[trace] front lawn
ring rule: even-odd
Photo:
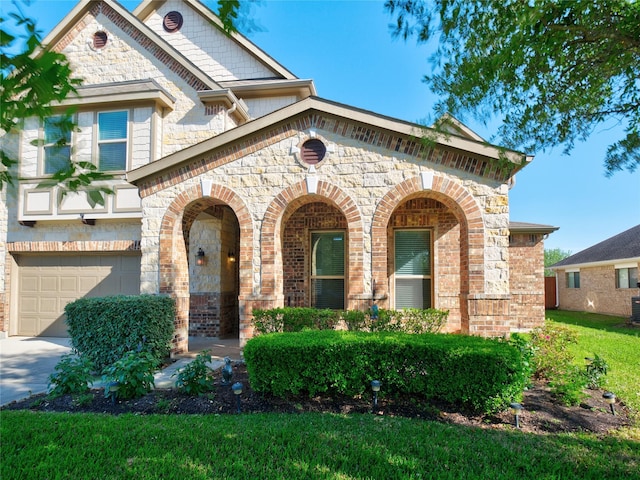
[[[636,413],[640,412],[640,327],[630,327],[624,318],[590,313],[554,310],[548,310],[546,314],[547,318],[556,323],[570,328],[578,333],[578,343],[570,346],[571,352],[575,355],[577,364],[584,365],[584,357],[592,357],[597,354],[605,359],[609,366],[609,370],[604,382],[605,388],[610,390],[625,401]]]
[[[199,415],[147,416],[123,415],[39,413],[27,411],[3,411],[1,424],[2,462],[0,477],[4,480],[33,478],[170,479],[392,479],[444,478],[449,479],[623,479],[640,479],[640,449],[637,441],[583,434],[541,435],[526,434],[516,430],[487,430],[405,418],[368,415],[296,414]]]

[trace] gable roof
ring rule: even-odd
[[[239,32],[231,32],[226,35],[233,41],[238,44],[246,51],[250,53],[265,66],[274,72],[274,77],[281,77],[282,79],[297,80],[296,76]],[[214,12],[197,0],[182,0],[182,2],[194,10],[222,32],[224,32],[224,28],[222,22]],[[144,0],[134,9],[133,14],[142,22],[156,10],[160,8],[168,0]]]
[[[42,43],[47,46],[61,50],[73,39],[79,30],[74,30],[74,26],[83,21],[85,16],[99,12],[120,18],[131,28],[126,32],[151,54],[167,65],[197,91],[206,93],[211,101],[213,96],[229,106],[234,104],[238,105],[237,115],[244,121],[249,120],[249,114],[239,101],[238,94],[251,91],[294,92],[303,97],[316,94],[313,80],[302,80],[298,78],[240,34],[233,34],[229,37],[247,51],[263,64],[274,71],[274,79],[248,80],[237,85],[227,82],[224,86],[215,80],[145,24],[142,19],[127,10],[114,0],[81,0],[47,36]],[[181,0],[205,17],[217,28],[221,28],[221,23],[215,14],[199,2],[194,0]],[[134,10],[141,17],[148,15],[166,0],[146,0]]]
[[[127,181],[135,184],[177,169],[184,171],[190,163],[241,140],[264,130],[271,129],[304,115],[315,116],[327,116],[345,124],[365,124],[364,128],[360,127],[351,133],[352,138],[380,147],[385,147],[381,142],[383,136],[387,147],[423,160],[428,152],[433,150],[429,144],[425,144],[421,139],[427,134],[433,134],[435,145],[460,151],[461,155],[439,155],[433,160],[437,164],[459,169],[476,175],[503,179],[503,174],[493,161],[506,158],[514,167],[511,175],[526,165],[526,154],[502,148],[464,136],[449,134],[440,134],[426,127],[374,113],[317,97],[308,97],[302,100],[222,133],[211,138],[128,172]],[[402,148],[396,138],[404,140]]]
[[[554,269],[562,267],[584,265],[625,260],[636,260],[640,261],[640,224],[577,253],[566,258],[550,267]]]

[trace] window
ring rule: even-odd
[[[431,233],[427,230],[397,230],[395,236],[395,309],[412,308],[424,309],[432,307]]]
[[[128,115],[128,111],[117,111],[115,112],[102,112],[98,113],[98,148],[99,170],[106,171],[126,170],[127,164],[127,143]]]
[[[580,272],[567,272],[566,275],[566,284],[567,288],[580,288]]]
[[[70,117],[59,116],[55,116],[44,119],[44,174],[52,174],[69,166],[71,158],[71,133],[72,123]]]
[[[316,308],[344,309],[345,285],[345,259],[344,232],[312,232],[311,237],[312,254],[311,277],[312,306]]]
[[[637,288],[638,280],[638,270],[636,266],[632,268],[616,268],[616,288],[622,289]]]

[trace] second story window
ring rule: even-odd
[[[128,115],[128,111],[117,111],[113,112],[104,112],[98,113],[98,157],[99,161],[98,166],[100,171],[124,171],[127,167],[127,145]]]
[[[68,117],[59,116],[55,116],[44,119],[44,174],[50,175],[67,168],[69,166],[71,158],[71,122]]]

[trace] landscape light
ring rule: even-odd
[[[610,406],[611,412],[615,416],[615,412],[614,405],[616,401],[616,397],[614,393],[610,392],[605,392],[603,395],[603,399],[604,397],[606,404],[607,402]]]
[[[519,422],[519,418],[522,412],[523,408],[521,404],[514,402],[510,404],[511,409],[511,413],[515,416],[514,417],[516,428],[520,428]]]
[[[240,394],[242,393],[243,385],[241,382],[237,382],[232,385],[232,390],[237,400],[237,413],[241,413],[241,407]]]

